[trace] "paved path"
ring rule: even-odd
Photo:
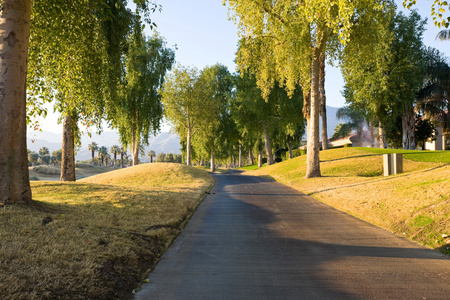
[[[450,260],[440,254],[399,237],[334,209],[281,184],[263,179],[235,174],[216,174],[216,185],[200,206],[184,230],[164,255],[161,261],[149,277],[150,283],[143,286],[136,299],[316,299],[450,299]]]

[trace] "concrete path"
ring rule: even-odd
[[[150,283],[143,286],[141,291],[137,293],[135,299],[299,299],[450,299],[450,260],[442,255],[338,211],[286,186],[260,178],[233,174],[215,174],[216,185],[200,206],[187,226],[164,255],[161,261],[149,277]]]

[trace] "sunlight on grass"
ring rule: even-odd
[[[144,164],[91,177],[72,183],[41,181],[32,183],[33,198],[37,202],[32,206],[6,206],[0,210],[0,275],[4,278],[0,282],[0,295],[6,295],[11,299],[23,299],[64,298],[72,294],[75,298],[106,299],[128,297],[132,289],[136,287],[177,235],[213,183],[212,177],[205,171],[174,164]]]
[[[436,248],[443,247],[446,241],[441,235],[446,234],[450,235],[450,224],[447,220],[450,216],[450,151],[410,151],[368,148],[340,148],[320,152],[322,177],[309,179],[305,179],[306,167],[306,156],[298,157],[288,161],[247,173],[248,175],[269,176],[280,182],[293,187],[343,211],[347,212],[367,221],[397,233],[407,236],[428,246]],[[382,160],[382,154],[394,152],[404,153],[403,163],[404,173],[387,177],[383,177]],[[419,215],[428,221],[420,226],[416,226]]]

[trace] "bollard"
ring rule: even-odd
[[[383,154],[383,164],[384,176],[387,176],[392,175],[392,170],[391,166],[392,166],[391,160],[391,156],[388,154]]]
[[[398,174],[403,173],[403,165],[402,154],[396,153],[392,154],[383,154],[383,164],[384,176],[386,176]]]

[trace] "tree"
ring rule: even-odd
[[[156,155],[155,151],[153,150],[149,150],[148,152],[148,156],[150,159],[150,163],[153,163],[153,157],[157,156]]]
[[[48,155],[49,153],[49,149],[46,147],[41,147],[39,151],[39,155],[41,156]]]
[[[56,157],[55,158],[55,162],[59,162],[60,164],[62,157],[62,149],[58,150],[56,150],[52,152],[52,156]]]
[[[164,153],[158,153],[156,160],[156,162],[165,162],[165,160],[166,154]]]
[[[88,150],[91,151],[92,157],[91,164],[92,162],[92,167],[94,167],[95,152],[98,151],[98,147],[99,148],[97,143],[95,142],[91,142],[88,146]]]
[[[420,142],[422,146],[422,150],[426,150],[426,144],[427,140],[432,139],[430,140],[435,140],[436,133],[435,128],[433,124],[430,120],[424,118],[420,115],[416,115],[415,133],[415,137],[418,142],[418,145]]]
[[[340,123],[335,127],[333,136],[332,137],[333,140],[337,139],[344,138],[347,136],[349,136],[352,130],[352,129],[349,123]]]
[[[113,145],[110,150],[110,153],[113,154],[114,159],[113,160],[113,165],[114,169],[116,167],[117,153],[121,152],[120,151],[120,147],[116,145]]]
[[[108,156],[108,151],[107,147],[103,146],[101,146],[100,148],[99,146],[98,153],[101,159],[101,166],[103,169],[104,163],[105,158]]]
[[[199,119],[199,134],[197,137],[197,145],[206,153],[210,155],[210,165],[212,173],[215,169],[216,150],[220,147],[221,122],[227,115],[228,104],[231,97],[233,86],[232,77],[226,66],[217,64],[210,67],[206,67],[202,70],[198,79],[199,91],[199,97],[202,103],[202,113]]]
[[[446,18],[445,19],[444,13],[450,11],[450,6],[447,1],[443,1],[435,0],[431,6],[431,15],[434,21],[435,26],[448,28],[450,24],[450,16]],[[409,9],[412,8],[413,5],[417,4],[417,0],[404,0],[403,2],[403,6]]]
[[[320,57],[326,53],[336,54],[339,42],[344,45],[349,44],[353,26],[357,20],[371,20],[373,14],[383,9],[387,1],[310,1],[302,2],[287,0],[273,2],[246,0],[224,0],[234,14],[233,19],[239,24],[239,34],[244,40],[239,50],[237,62],[243,72],[251,66],[250,71],[256,74],[258,84],[266,100],[276,81],[287,89],[291,96],[298,83],[303,87],[304,107],[304,114],[308,123],[308,152],[306,178],[317,177],[321,176],[319,154],[319,87]]]
[[[0,203],[31,203],[32,195],[29,181],[26,139],[26,92],[27,56],[29,44],[31,0],[2,0],[1,7],[0,30],[1,34],[0,59],[0,83],[1,87],[0,98]]]
[[[124,156],[128,155],[127,154],[127,153],[124,147],[120,147],[119,152],[121,157],[120,160],[121,162],[120,163],[122,169],[123,167]]]
[[[448,30],[442,30],[437,34],[436,39],[439,39],[441,41],[445,41],[450,40],[450,29],[446,29]]]
[[[191,143],[192,137],[200,127],[200,123],[203,113],[202,104],[198,82],[198,71],[194,69],[185,68],[181,66],[176,66],[168,76],[162,90],[162,100],[164,107],[164,114],[166,118],[172,125],[172,129],[182,138],[186,137],[186,161],[187,165],[191,165]]]
[[[347,106],[338,109],[336,113],[336,117],[347,121],[347,123],[338,125],[342,125],[339,130],[337,134],[342,135],[345,133],[349,133],[349,130],[356,130],[357,136],[357,146],[360,147],[362,146],[362,135],[365,123],[365,116],[363,111]],[[336,128],[335,133],[336,135]]]
[[[416,110],[428,118],[436,121],[443,122],[444,128],[449,129],[450,127],[450,114],[447,113],[450,109],[450,67],[447,58],[437,50],[431,47],[427,49],[425,57],[426,73],[424,85],[418,92],[418,101],[416,105]]]
[[[37,161],[38,161],[39,157],[39,154],[35,152],[31,152],[29,153],[28,154],[28,159],[31,163],[34,167],[35,166]]]
[[[113,126],[119,130],[121,142],[126,148],[129,144],[132,148],[133,160],[134,164],[138,164],[139,160],[139,148],[140,144],[148,144],[149,135],[158,131],[163,112],[159,91],[164,82],[166,72],[171,69],[175,57],[174,50],[167,48],[164,39],[160,37],[155,33],[153,37],[148,39],[143,35],[141,25],[137,22],[134,27],[134,31],[129,40],[129,50],[125,57],[125,63],[126,69],[124,93],[120,108],[116,110],[115,116],[112,119]]]
[[[51,160],[51,156],[48,154],[44,154],[46,155],[41,155],[40,158],[41,164],[45,165],[49,165]]]

